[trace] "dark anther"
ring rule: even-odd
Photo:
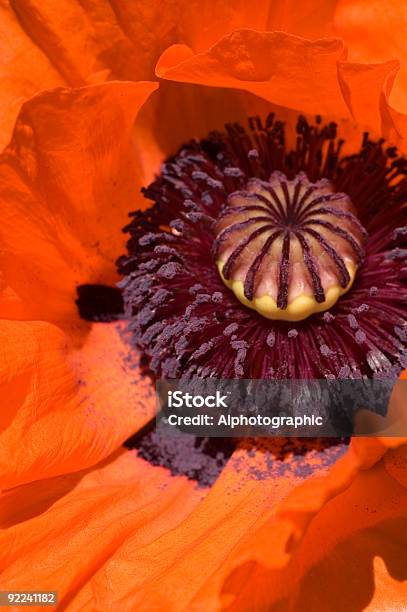
[[[119,288],[104,285],[92,284],[84,284],[77,287],[78,298],[76,302],[80,315],[84,320],[93,321],[108,322],[117,320],[123,317],[124,313],[124,308],[122,294]]]

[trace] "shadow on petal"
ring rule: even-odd
[[[269,570],[255,561],[247,562],[234,571],[225,582],[221,598],[223,605],[222,610],[238,611],[251,609],[261,612],[297,612],[319,610],[359,612],[365,610],[403,609],[406,592],[404,582],[407,578],[405,551],[407,544],[405,537],[407,522],[404,518],[395,518],[382,521],[376,527],[363,530],[350,539],[338,544],[320,564],[310,570],[298,583],[293,585],[291,594],[280,599],[278,596],[279,584],[287,582],[287,572],[282,570]]]
[[[225,609],[244,610],[250,605],[257,610],[271,610],[275,612],[323,609],[338,611],[346,609],[357,612],[368,607],[372,599],[377,603],[372,609],[385,609],[389,606],[401,605],[405,596],[406,564],[406,524],[407,497],[406,490],[388,473],[383,460],[372,468],[359,474],[348,489],[326,503],[310,523],[301,543],[292,553],[286,566],[269,570],[260,562],[247,560],[237,565],[224,582],[222,594]],[[276,552],[270,545],[266,553],[271,567]],[[400,458],[405,456],[406,446],[390,453]],[[279,529],[278,523],[269,525],[270,530]]]

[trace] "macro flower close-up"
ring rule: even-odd
[[[258,3],[184,0],[7,0],[1,3],[0,223],[0,605],[65,610],[341,612],[405,610],[407,603],[407,388],[407,9],[395,0],[262,0]],[[374,390],[390,387],[385,409],[376,414],[369,405],[358,406],[343,392],[330,415],[330,433],[275,432],[208,435],[200,430],[170,436],[157,415],[162,407],[155,387],[168,381],[228,383],[277,385],[298,382],[305,393],[314,380],[333,385],[370,384]],[[277,419],[278,406],[270,403],[267,412]],[[307,415],[318,409],[308,398]]]

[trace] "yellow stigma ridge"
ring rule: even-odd
[[[278,308],[275,300],[267,294],[260,297],[256,297],[251,301],[244,296],[244,285],[242,281],[238,280],[226,280],[222,272],[225,262],[219,260],[217,263],[219,273],[225,285],[232,291],[242,304],[256,311],[267,319],[290,321],[294,322],[303,320],[315,313],[323,312],[329,309],[336,303],[340,296],[347,292],[351,287],[354,281],[356,275],[357,267],[350,262],[345,263],[351,279],[346,288],[343,288],[339,285],[334,285],[324,292],[326,297],[324,302],[318,303],[313,297],[302,294],[297,297],[283,309]]]

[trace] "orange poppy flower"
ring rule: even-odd
[[[234,146],[237,166],[241,149],[274,170],[302,169],[295,147],[305,147],[309,181],[318,190],[323,160],[335,181],[337,165],[357,161],[353,185],[371,189],[369,197],[384,192],[392,207],[376,223],[375,245],[403,239],[405,167],[393,146],[404,152],[407,132],[405,87],[407,52],[400,22],[404,17],[400,3],[359,0],[289,2],[261,1],[255,10],[245,2],[156,2],[88,1],[55,3],[50,0],[15,1],[1,7],[3,52],[0,133],[5,148],[0,160],[0,320],[1,347],[0,382],[3,401],[0,434],[1,589],[11,591],[57,590],[60,609],[145,610],[369,610],[402,609],[405,599],[406,440],[398,437],[354,438],[349,444],[297,439],[244,440],[227,448],[193,440],[170,444],[151,431],[124,447],[123,443],[150,423],[156,411],[154,389],[142,366],[146,353],[156,374],[167,373],[178,344],[162,345],[154,366],[155,335],[147,334],[150,313],[142,310],[130,282],[136,270],[139,286],[144,279],[140,266],[153,259],[148,236],[174,221],[162,202],[179,202],[161,163],[177,151],[183,202],[188,184],[182,165],[198,141],[229,123],[246,125],[247,117],[273,113],[288,126],[283,139],[281,123],[260,124],[253,138],[271,138],[270,156],[286,146],[287,156],[264,161],[262,148],[248,150],[233,134],[215,137],[216,146]],[[384,301],[357,305],[375,312],[375,318],[359,325],[351,310],[344,310],[351,328],[338,343],[360,374],[405,367],[402,282],[405,278],[402,247],[395,245],[383,278]],[[119,257],[127,313],[132,319],[129,332],[122,321],[104,320],[106,311],[81,319],[76,303],[78,286],[114,286],[120,279],[115,263]],[[210,341],[198,336],[199,368],[241,377],[254,367],[278,370],[282,353],[267,351],[248,364],[245,341],[237,337],[234,358],[215,364]],[[346,369],[327,342],[292,366],[294,374]],[[220,295],[238,313],[235,326],[261,317],[240,304],[217,275],[214,308]],[[296,145],[294,128],[299,113],[336,122],[344,145],[337,151],[333,131],[317,132],[301,119]],[[139,190],[153,181],[145,195],[161,202],[164,217],[137,212],[129,225],[133,243],[121,232],[130,211],[145,211],[149,205]],[[196,192],[203,203],[218,186],[198,170]],[[168,291],[175,279],[171,256],[154,295]],[[390,409],[402,414],[406,399],[400,382],[393,392]],[[367,129],[372,140],[363,142],[375,159],[366,184],[366,148],[360,153],[361,133]],[[352,294],[373,288],[369,279],[353,288],[338,304],[352,304]],[[235,189],[243,171],[235,165],[222,175]],[[290,323],[289,338],[315,333],[296,321]],[[276,302],[290,301],[289,287],[280,282]],[[313,145],[322,157],[309,155],[309,134],[321,136]],[[317,303],[327,288],[313,276]],[[214,161],[207,146],[198,150],[206,165]],[[363,249],[363,237],[356,232],[352,250]],[[185,287],[175,286],[182,305]],[[390,148],[372,142],[382,136]],[[165,317],[177,323],[173,309]],[[396,159],[388,178],[385,170]],[[324,199],[336,202],[332,191]]]

